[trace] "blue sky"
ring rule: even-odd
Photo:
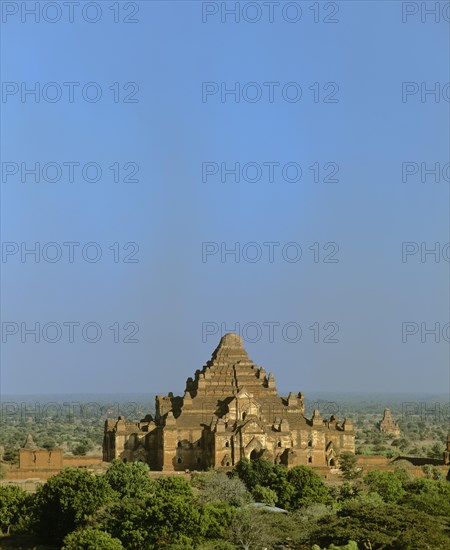
[[[229,15],[223,24],[221,3],[189,1],[104,2],[80,11],[88,3],[80,1],[71,24],[66,10],[58,21],[48,2],[39,2],[40,22],[21,12],[21,3],[3,2],[1,73],[2,82],[1,299],[2,330],[1,393],[130,392],[183,392],[185,379],[208,360],[223,331],[241,330],[251,359],[275,373],[280,390],[445,392],[449,387],[449,239],[449,128],[449,27],[444,18],[421,13],[420,3],[349,1],[333,3],[294,2],[288,12],[274,4],[273,23],[264,9],[258,22],[255,3],[240,2],[238,24]],[[239,102],[233,94],[201,94],[206,81],[210,90],[240,86]],[[220,168],[251,163],[238,182]],[[40,244],[39,262],[30,254],[21,261],[20,250]],[[40,83],[39,103],[32,94],[21,96],[21,86],[29,89]],[[37,163],[41,166],[41,181],[24,172]],[[440,181],[423,171],[439,163]],[[438,243],[439,259],[421,253]],[[38,324],[40,343],[24,331]],[[220,254],[239,243],[239,257]],[[202,178],[202,163],[219,173]],[[79,83],[70,102],[67,82]],[[100,88],[102,97],[95,103],[83,98],[82,89],[91,100]],[[268,163],[274,163],[274,182],[267,177]],[[425,330],[438,326],[439,340]],[[407,243],[410,254],[402,258],[402,243]],[[260,168],[260,181],[247,181]],[[71,263],[68,242],[76,243]],[[74,177],[70,183],[68,163],[73,163]],[[404,81],[410,93],[401,97]],[[268,82],[274,83],[271,102]],[[291,101],[301,88],[300,101]],[[60,90],[61,100],[51,101]],[[260,101],[250,101],[260,91]]]

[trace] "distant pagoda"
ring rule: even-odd
[[[383,419],[379,422],[377,426],[380,431],[388,435],[395,436],[401,436],[401,431],[399,426],[392,416],[390,409],[386,408],[384,411]]]

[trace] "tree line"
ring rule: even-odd
[[[0,529],[6,536],[1,542],[27,535],[31,541],[29,548],[56,548],[64,550],[150,550],[158,548],[174,550],[235,550],[289,549],[310,550],[336,549],[359,550],[443,550],[450,547],[450,483],[431,470],[422,478],[415,478],[401,464],[394,472],[370,471],[364,475],[357,467],[353,456],[344,454],[341,458],[344,483],[328,487],[315,471],[305,466],[289,468],[260,459],[252,461],[241,460],[232,472],[211,471],[193,474],[190,479],[180,476],[163,476],[152,480],[146,464],[113,461],[104,474],[95,475],[86,470],[67,468],[38,487],[36,493],[29,495],[17,486],[8,485],[0,487]]]

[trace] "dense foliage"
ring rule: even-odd
[[[294,510],[309,504],[320,503],[326,503],[331,501],[329,493],[320,476],[313,470],[305,466],[299,466],[289,469],[283,466],[275,465],[263,459],[252,461],[243,458],[237,465],[235,473],[245,484],[256,500],[260,500],[270,505],[276,505],[289,510]]]
[[[83,525],[87,517],[93,514],[102,506],[109,501],[118,496],[108,484],[104,476],[95,476],[84,470],[70,468],[51,478],[44,485],[40,485],[32,501],[32,526],[36,533],[44,540],[59,543],[70,532]]]
[[[30,496],[17,487],[9,486],[0,488],[0,528],[5,533],[34,533],[36,543],[45,542],[63,550],[150,550],[158,548],[177,550],[289,549],[310,550],[445,550],[449,547],[450,483],[445,480],[414,478],[399,467],[395,472],[371,471],[362,478],[344,481],[337,487],[328,487],[313,469],[301,466],[290,469],[260,459],[255,461],[242,460],[230,475],[214,471],[196,474],[190,479],[184,476],[163,476],[151,479],[147,467],[140,463],[113,462],[104,475],[94,475],[85,470],[67,469],[53,477]]]
[[[9,485],[11,486],[0,486],[0,532],[8,533],[11,527],[18,526],[26,519],[27,511],[27,504],[29,499],[26,493],[19,487]]]
[[[111,535],[106,532],[94,529],[82,529],[73,532],[66,536],[64,540],[62,550],[123,550],[124,548],[120,540],[112,537]]]

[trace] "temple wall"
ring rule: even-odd
[[[37,450],[23,448],[19,450],[19,468],[24,469],[24,468],[41,469],[61,469],[63,465],[63,451],[60,449],[50,451],[43,449],[35,449]]]

